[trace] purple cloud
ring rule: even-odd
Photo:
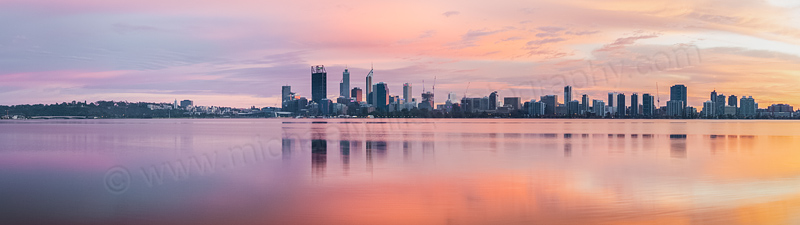
[[[449,17],[458,15],[461,13],[458,11],[448,11],[442,14],[442,15],[446,17]]]

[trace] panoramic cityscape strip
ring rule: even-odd
[[[350,71],[345,67],[339,87],[339,97],[334,100],[328,99],[327,82],[327,71],[323,65],[311,66],[311,100],[293,92],[289,84],[281,87],[282,106],[278,107],[251,108],[247,109],[216,106],[195,106],[192,100],[175,101],[171,103],[137,103],[106,101],[92,102],[76,102],[47,105],[42,104],[32,105],[0,106],[0,110],[5,111],[1,119],[72,119],[95,118],[140,118],[271,117],[307,117],[328,118],[333,117],[346,118],[351,117],[388,118],[619,118],[722,119],[800,119],[800,110],[796,111],[789,104],[773,104],[761,109],[752,96],[725,95],[714,90],[700,110],[687,104],[688,88],[682,84],[675,84],[669,88],[669,96],[662,105],[659,93],[633,93],[609,92],[606,99],[592,99],[586,94],[578,96],[569,85],[563,87],[563,101],[556,95],[544,95],[526,102],[518,96],[500,96],[496,90],[483,97],[464,97],[457,99],[455,92],[449,92],[443,105],[435,102],[435,80],[429,91],[423,87],[419,100],[413,95],[411,83],[403,83],[402,95],[391,95],[387,82],[373,82],[374,68],[366,75],[364,89],[357,87],[350,88]]]

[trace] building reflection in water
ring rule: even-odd
[[[434,146],[435,146],[433,141],[423,141],[422,144],[423,159],[428,159],[433,160],[435,151]]]
[[[503,136],[503,149],[507,151],[517,151],[522,149],[522,142],[520,141],[522,137],[522,134],[518,133],[504,133]]]
[[[408,137],[412,134],[408,133],[404,133],[403,136],[403,150],[404,162],[409,162],[411,159],[411,144],[408,140]]]
[[[325,138],[324,128],[320,130],[312,128],[311,140],[312,160],[312,175],[316,177],[324,177],[325,173],[327,158],[327,141]]]
[[[349,171],[350,157],[350,145],[351,147],[350,141],[346,140],[340,140],[340,155],[341,157],[344,174],[347,175]]]
[[[367,141],[365,145],[366,161],[366,170],[372,172],[373,170],[373,163],[372,159],[373,147],[373,142],[369,141]]]
[[[572,151],[572,144],[570,143],[564,143],[564,156],[567,157],[571,157]]]
[[[489,133],[488,135],[490,140],[489,141],[489,145],[490,151],[495,152],[497,151],[498,147],[497,133]]]
[[[293,144],[293,140],[289,138],[285,137],[283,138],[282,139],[282,160],[287,161],[291,158]]]
[[[624,154],[625,150],[626,141],[625,134],[608,134],[608,153],[611,154]]]
[[[373,143],[373,147],[378,158],[381,162],[384,162],[386,160],[387,152],[387,142],[385,141],[374,141]]]
[[[411,158],[411,143],[408,141],[403,141],[403,150],[404,160],[405,162],[409,162]]]
[[[351,146],[350,151],[351,151],[351,155],[355,157],[359,157],[361,153],[362,145],[362,141],[360,140],[351,140],[350,142]]]
[[[740,135],[739,138],[739,142],[737,145],[744,151],[750,151],[756,149],[755,136],[749,135]]]
[[[686,139],[687,135],[683,134],[671,134],[670,137],[671,148],[670,149],[671,157],[676,158],[686,158],[687,156],[687,147]]]

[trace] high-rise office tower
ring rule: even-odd
[[[388,112],[389,96],[389,89],[387,84],[383,82],[378,82],[380,83],[375,84],[373,91],[375,98],[375,102],[374,102],[376,109],[377,110],[386,112],[387,110]]]
[[[616,96],[616,93],[608,93],[608,105],[609,107],[613,107],[614,105],[614,100]]]
[[[496,91],[493,91],[489,96],[489,106],[488,104],[489,110],[496,110],[497,108],[497,101],[498,95]]]
[[[434,93],[433,93],[429,91],[428,92],[422,93],[421,98],[422,96],[422,100],[418,107],[421,109],[425,109],[432,110],[434,109]]]
[[[451,91],[448,95],[447,103],[448,102],[454,103],[457,102],[457,98],[456,93],[452,92]]]
[[[687,104],[687,88],[685,85],[680,84],[676,85],[675,85],[670,88],[670,100],[676,100],[683,101],[683,108],[686,108]]]
[[[729,106],[738,107],[738,100],[736,95],[730,95],[728,98],[728,104]]]
[[[617,110],[617,116],[620,117],[625,117],[626,113],[626,105],[625,94],[623,93],[618,93],[617,96],[617,100],[616,104]]]
[[[521,105],[520,107],[521,98],[519,97],[505,97],[504,100],[504,105],[509,106],[514,110],[520,109]]]
[[[535,102],[535,100],[531,100],[531,106],[530,104],[529,114],[533,116],[539,116],[544,115],[546,114],[545,109],[546,109],[546,105],[543,101]]]
[[[749,97],[742,97],[740,100],[740,106],[739,115],[745,117],[750,117],[755,116],[757,108],[757,106],[752,96],[747,96]]]
[[[488,110],[489,108],[489,97],[487,96],[483,96],[485,97],[480,98],[480,102],[479,107],[480,105],[479,109],[484,110]]]
[[[639,100],[638,95],[637,93],[633,93],[631,94],[630,115],[633,116],[638,116],[639,114]]]
[[[672,117],[676,117],[678,118],[683,117],[685,110],[684,111],[685,107],[684,108],[685,103],[681,100],[671,100],[667,102],[667,115]]]
[[[654,100],[654,96],[653,96],[649,94],[643,94],[642,104],[642,114],[646,116],[653,116],[654,114],[653,110],[655,109]]]
[[[331,100],[327,99],[322,99],[318,101],[318,107],[320,114],[325,115],[331,115],[332,113],[332,109],[331,111],[332,104]]]
[[[592,108],[595,115],[601,117],[605,116],[605,103],[601,100],[593,100],[593,104]]]
[[[373,90],[372,91],[373,83],[372,85],[373,79],[373,70],[372,68],[366,77],[366,92],[364,93],[367,97],[367,103],[369,104],[373,104],[372,102],[372,98],[373,98],[371,94]]]
[[[287,86],[282,86],[282,102],[284,102],[292,100],[291,97],[291,86]]]
[[[319,103],[320,100],[327,98],[327,74],[323,65],[311,66],[312,74],[312,101]]]
[[[715,102],[709,100],[703,103],[702,117],[712,117],[716,115],[716,107],[714,106]]]
[[[555,110],[558,104],[557,97],[556,95],[548,95],[544,96],[541,96],[539,100],[545,104],[545,114],[548,115],[555,115],[556,111]]]
[[[711,101],[716,103],[717,92],[714,90],[713,90],[710,95],[710,99]]]
[[[570,115],[576,115],[580,113],[580,102],[576,100],[571,101],[566,103],[567,110],[567,114]]]
[[[347,98],[350,98],[350,73],[348,69],[346,67],[343,73],[342,80],[340,84],[340,96]]]
[[[403,99],[407,102],[411,102],[412,100],[412,87],[410,83],[404,83],[403,86]]]
[[[361,88],[356,87],[352,89],[351,94],[352,97],[355,98],[356,102],[360,102],[363,101],[363,92]]]
[[[583,94],[585,95],[582,95],[581,110],[585,113],[589,112],[590,106],[590,100],[588,95],[587,94]]]
[[[572,87],[570,86],[565,86],[564,89],[564,103],[566,104],[572,101]]]
[[[716,98],[715,105],[716,108],[715,113],[718,115],[724,115],[725,111],[726,101],[726,96],[722,94],[718,94]]]

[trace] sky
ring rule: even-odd
[[[700,108],[713,89],[725,95],[753,96],[761,107],[778,103],[800,105],[800,2],[792,0],[658,0],[646,1],[624,0],[456,1],[362,1],[150,0],[128,1],[89,0],[0,0],[0,105],[6,105],[108,100],[138,102],[170,102],[191,99],[196,105],[246,107],[280,106],[281,85],[290,85],[299,96],[310,97],[311,69],[312,65],[324,65],[328,73],[328,97],[335,100],[344,67],[351,71],[351,87],[364,87],[366,74],[374,67],[374,82],[387,82],[391,95],[402,95],[402,83],[411,83],[415,97],[435,86],[436,102],[444,102],[451,91],[458,97],[483,97],[496,90],[501,97],[518,96],[525,101],[547,94],[558,94],[563,102],[563,86],[572,85],[575,97],[586,93],[592,99],[606,99],[609,92],[653,94],[666,106],[671,85],[682,84],[688,86],[689,104]]]

